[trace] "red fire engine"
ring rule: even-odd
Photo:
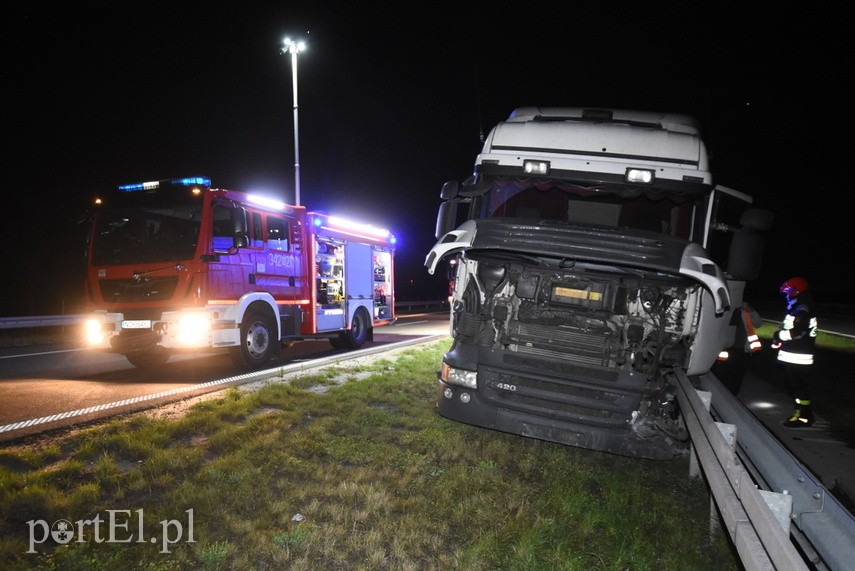
[[[122,354],[137,368],[164,365],[173,352],[228,348],[237,362],[247,368],[259,368],[284,344],[299,340],[325,338],[336,348],[356,349],[373,336],[373,327],[394,322],[393,260],[395,239],[388,231],[238,191],[211,188],[210,178],[194,177],[125,185],[97,200],[88,247],[88,265],[85,292],[90,315],[85,324],[89,347]]]

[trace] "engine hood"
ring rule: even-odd
[[[494,218],[468,221],[442,237],[427,255],[425,265],[432,275],[439,261],[448,256],[467,250],[497,250],[623,267],[629,267],[687,276],[701,283],[714,296],[716,313],[720,314],[728,309],[730,305],[728,289],[722,272],[700,245],[680,238],[624,228],[587,226],[512,218]]]

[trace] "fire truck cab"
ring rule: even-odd
[[[284,344],[306,339],[327,339],[336,348],[356,349],[373,337],[373,327],[394,322],[394,237],[386,230],[239,191],[212,188],[208,177],[192,177],[124,185],[97,200],[87,252],[86,303],[91,314],[85,323],[88,346],[125,355],[132,364],[139,367],[161,366],[176,352],[228,349],[238,364],[251,369],[263,366]]]

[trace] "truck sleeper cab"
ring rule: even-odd
[[[124,354],[135,367],[162,366],[174,352],[228,349],[237,363],[249,369],[261,367],[285,344],[304,339],[327,338],[335,348],[355,349],[372,338],[373,328],[394,321],[393,263],[395,238],[385,230],[288,205],[242,192],[212,188],[208,178],[194,177],[126,185],[99,198],[89,239],[86,295],[90,316],[85,323],[89,347]]]
[[[431,273],[443,258],[455,259],[450,329],[454,341],[439,370],[438,412],[450,419],[530,437],[629,456],[662,459],[683,453],[687,438],[669,371],[678,366],[693,375],[707,371],[733,336],[733,308],[740,308],[745,279],[753,279],[762,246],[762,233],[770,224],[768,213],[749,208],[751,197],[723,187],[714,188],[696,122],[685,116],[614,110],[523,108],[492,130],[476,160],[474,174],[464,184],[446,183],[437,220],[437,243],[425,259]],[[466,219],[457,227],[458,214]]]

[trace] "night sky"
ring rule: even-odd
[[[12,2],[0,9],[2,31],[3,255],[1,316],[78,312],[82,295],[83,227],[77,224],[93,194],[122,183],[186,176],[209,176],[218,187],[259,192],[294,201],[293,108],[290,59],[278,51],[286,34],[309,43],[298,63],[301,199],[308,208],[365,220],[392,230],[398,237],[398,299],[438,299],[444,295],[442,279],[429,277],[421,265],[431,245],[441,184],[469,176],[484,133],[520,106],[596,106],[688,113],[700,119],[712,157],[715,182],[755,195],[757,206],[775,211],[775,226],[767,244],[763,272],[750,294],[775,299],[777,284],[796,274],[809,279],[819,300],[842,300],[853,290],[852,231],[852,143],[851,33],[841,7],[767,11],[735,3],[730,9],[644,3],[625,4],[524,2],[503,10],[491,3],[385,2],[244,2],[214,8],[195,2]]]

